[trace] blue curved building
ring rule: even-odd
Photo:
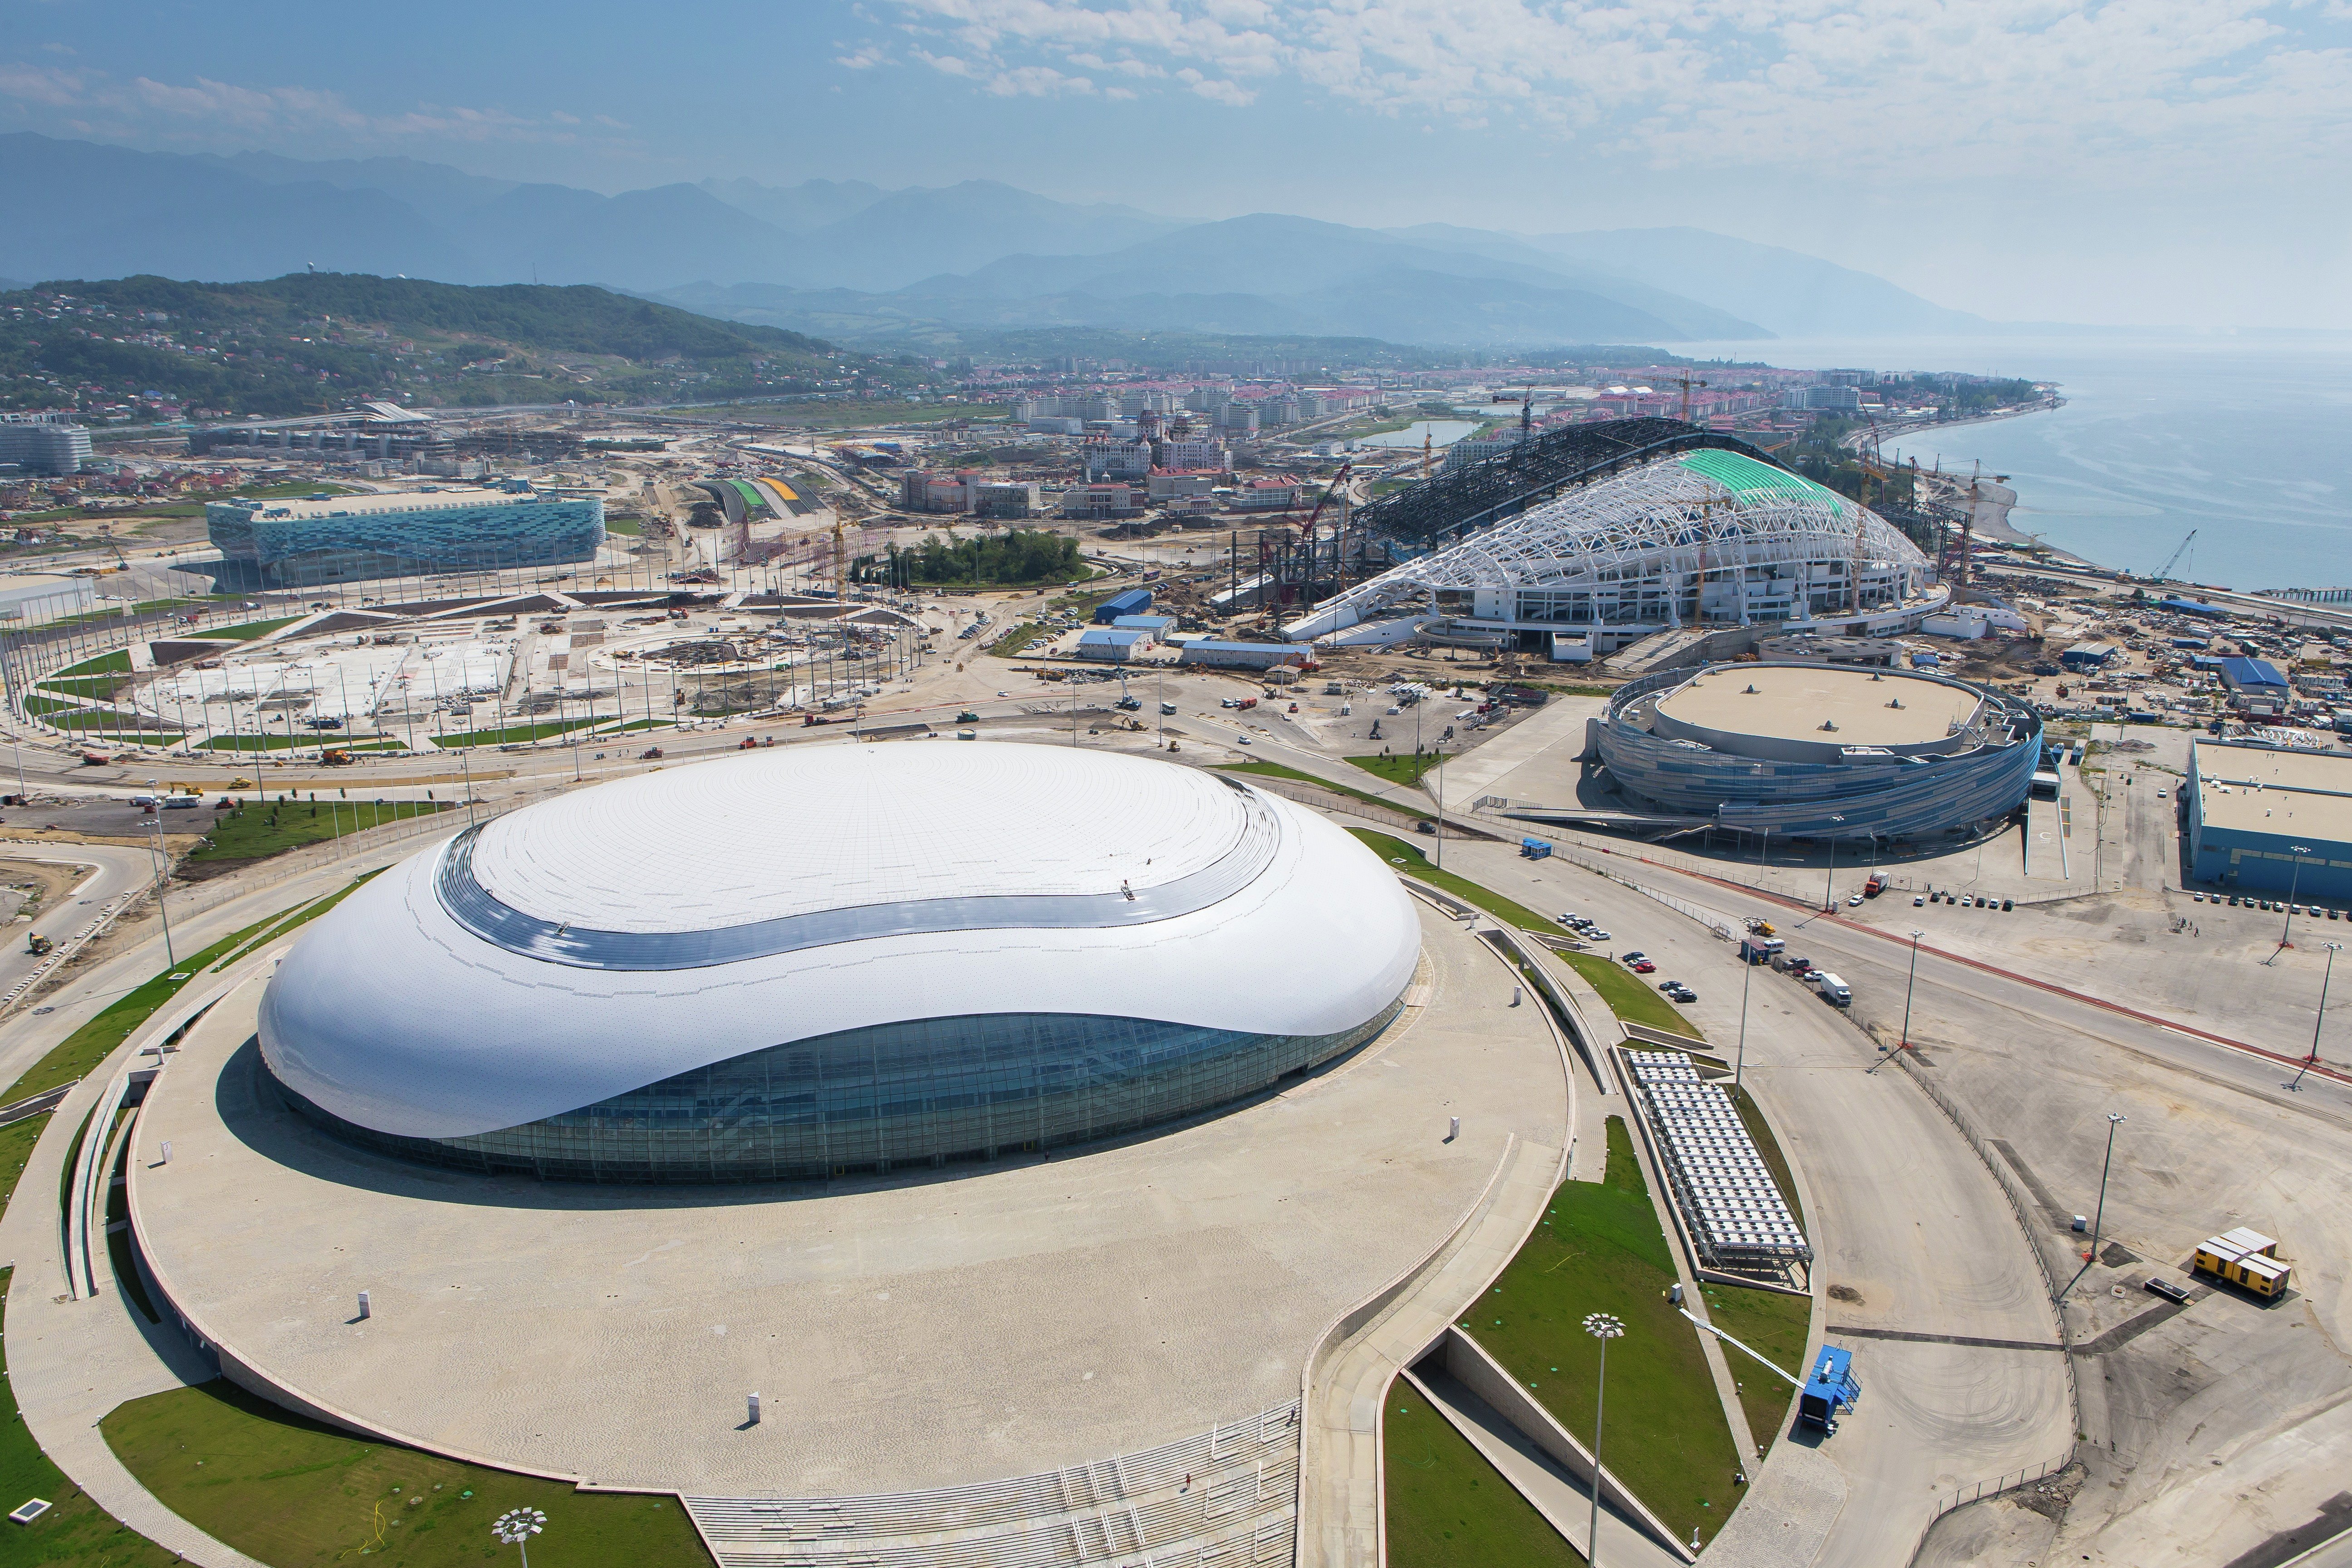
[[[542,497],[529,491],[465,489],[286,499],[240,499],[206,503],[208,536],[227,563],[245,566],[264,584],[290,586],[452,571],[492,570],[590,562],[606,539],[602,499]]]
[[[2003,817],[2027,800],[2042,752],[2042,721],[2027,702],[1983,687],[1932,674],[1793,663],[1738,663],[1662,673],[1629,684],[1614,693],[1596,731],[1598,755],[1622,791],[1664,814],[1741,833],[1900,842],[1919,839]]]

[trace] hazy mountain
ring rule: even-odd
[[[519,182],[470,174],[450,167],[399,157],[382,157],[361,160],[301,161],[259,151],[223,157],[205,156],[202,160],[264,183],[280,184],[320,182],[348,190],[376,190],[408,205],[427,221],[446,229],[468,221],[481,207],[519,187]]]
[[[1937,306],[1882,279],[1790,250],[1686,227],[1530,236],[1529,245],[1552,255],[1603,266],[1672,289],[1703,298],[1788,336],[1842,336],[1975,334],[1996,329],[1982,317]]]
[[[40,219],[0,227],[0,273],[34,279],[118,277],[140,272],[220,280],[268,278],[303,269],[403,274],[466,284],[591,283],[663,297],[737,318],[869,339],[919,322],[964,326],[1077,325],[1347,336],[1488,346],[1996,331],[1867,275],[1801,254],[1687,228],[1528,236],[1435,225],[1384,232],[1272,214],[1190,224],[1114,205],[1065,203],[991,181],[887,192],[865,182],[709,180],[610,195],[558,184],[500,181],[400,157],[310,162],[261,153],[226,157],[155,153],[21,133],[0,137],[0,204]],[[737,297],[742,285],[784,292]]]
[[[265,183],[210,158],[156,153],[17,133],[0,136],[0,207],[19,216],[0,228],[0,272],[36,279],[119,277],[144,272],[184,278],[230,279],[272,277],[307,268],[463,278],[468,267],[464,253],[409,206],[379,190],[346,189],[324,181]]]
[[[809,180],[791,188],[764,185],[745,177],[728,180],[705,179],[699,186],[710,195],[787,233],[803,233],[841,221],[868,208],[891,193],[863,181]]]

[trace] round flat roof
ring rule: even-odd
[[[1975,715],[1982,699],[1967,687],[1892,671],[1833,666],[1759,665],[1724,666],[1704,671],[1657,701],[1661,732],[1796,742],[1910,751],[1939,744]]]

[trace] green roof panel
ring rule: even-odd
[[[1677,460],[1681,465],[1724,487],[1735,497],[1743,499],[1771,494],[1782,494],[1826,497],[1836,502],[1846,499],[1803,477],[1732,451],[1708,448],[1685,452]]]

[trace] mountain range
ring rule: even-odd
[[[394,274],[462,283],[597,283],[718,316],[877,347],[919,340],[927,330],[1072,327],[1370,337],[1400,342],[1488,347],[1973,332],[1998,329],[1872,276],[1788,250],[1686,227],[1526,236],[1433,224],[1385,231],[1268,213],[1200,223],[1109,204],[1069,204],[990,181],[890,191],[865,182],[815,180],[782,187],[739,177],[607,195],[564,185],[506,181],[404,158],[309,161],[257,152],[230,156],[162,153],[19,133],[0,137],[0,201],[23,219],[0,231],[0,274],[45,279],[111,278],[141,273],[213,280],[255,279],[306,270]]]

